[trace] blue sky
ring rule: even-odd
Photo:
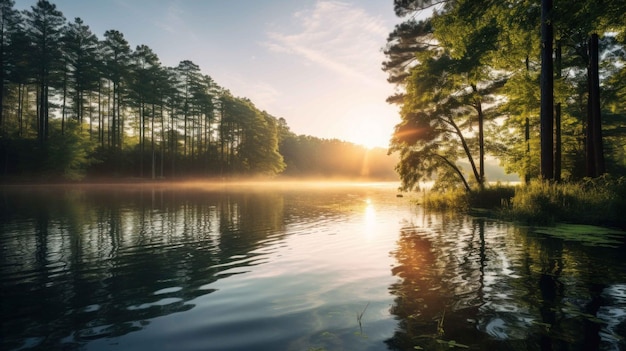
[[[384,56],[381,51],[388,34],[400,20],[394,16],[392,0],[131,0],[51,0],[70,22],[76,17],[81,17],[100,39],[107,29],[116,29],[123,33],[133,48],[142,43],[151,47],[165,66],[176,66],[181,60],[191,60],[197,64],[220,85],[228,89],[237,96],[250,98],[258,107],[277,117],[284,117],[294,133],[326,138],[335,138],[370,145],[387,146],[393,127],[399,120],[396,107],[388,105],[385,100],[393,91],[394,87],[386,82],[386,74],[380,69]],[[37,0],[16,0],[16,8],[21,9],[30,8]]]

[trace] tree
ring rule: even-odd
[[[575,177],[585,175],[580,170],[585,158],[598,169],[602,169],[603,138],[610,134],[613,153],[620,128],[615,125],[622,115],[607,110],[607,106],[617,106],[608,99],[617,99],[616,95],[604,97],[598,92],[619,91],[620,80],[612,78],[618,74],[624,45],[620,40],[624,34],[623,15],[626,5],[619,1],[594,2],[589,0],[555,1],[550,21],[544,19],[543,24],[553,28],[556,52],[551,47],[553,40],[541,41],[539,34],[541,7],[535,2],[526,0],[510,2],[453,0],[443,1],[394,1],[396,13],[405,16],[435,4],[439,5],[432,17],[417,25],[412,16],[390,34],[386,52],[388,59],[382,66],[389,74],[389,81],[405,88],[387,100],[402,104],[403,123],[397,126],[396,133],[406,133],[412,128],[425,125],[408,119],[425,118],[435,135],[432,140],[410,140],[418,144],[404,144],[406,135],[399,135],[396,151],[404,148],[406,160],[398,166],[401,171],[421,178],[447,168],[453,175],[457,173],[451,165],[456,157],[447,147],[452,139],[445,139],[436,125],[451,111],[458,114],[455,121],[464,135],[471,152],[478,156],[478,179],[482,179],[480,169],[483,150],[499,155],[508,170],[517,172],[525,179],[541,175],[545,178]],[[547,73],[540,79],[541,46],[546,48],[543,55],[546,69],[552,64],[552,55],[557,57],[556,81],[544,91],[542,108],[541,82],[555,79],[553,73]],[[473,108],[479,126],[477,135],[471,133],[459,109],[461,105]],[[481,120],[499,119],[489,127],[501,126],[499,133],[506,144],[494,142],[489,131],[480,132]],[[592,64],[593,52],[606,63]],[[594,50],[594,33],[598,34],[599,51]],[[424,162],[415,169],[411,169],[409,162]],[[442,108],[453,101],[461,104],[457,107]],[[489,106],[481,119],[480,107]],[[439,58],[445,68],[437,70]],[[439,106],[440,110],[428,106],[426,102]],[[417,110],[404,109],[410,103]],[[463,145],[462,139],[457,138],[456,145]],[[447,89],[457,83],[458,90]],[[468,85],[464,90],[459,82],[464,82]],[[431,158],[425,157],[427,152],[434,153]],[[607,133],[605,125],[610,125],[611,132]],[[438,147],[423,148],[430,143]],[[475,87],[479,92],[468,94]],[[552,118],[555,105],[558,113]],[[609,114],[610,119],[598,117]],[[410,75],[419,71],[419,77]]]
[[[34,45],[35,50],[34,65],[37,69],[36,80],[38,87],[38,138],[41,144],[45,143],[49,134],[50,94],[50,88],[55,82],[53,76],[58,70],[61,56],[60,46],[63,26],[65,25],[65,19],[62,13],[56,9],[56,5],[50,3],[46,0],[38,0],[37,4],[32,6],[31,11],[26,11],[27,27],[27,32],[31,41]]]
[[[65,53],[68,61],[72,84],[73,96],[73,111],[74,117],[81,126],[84,119],[85,104],[90,107],[90,101],[85,99],[85,93],[95,89],[99,79],[99,75],[97,67],[97,59],[98,39],[91,31],[89,27],[79,18],[75,18],[74,22],[69,23],[64,40]],[[91,126],[92,119],[90,118],[90,126]],[[90,135],[92,131],[90,127]]]
[[[554,79],[553,68],[553,27],[552,0],[541,0],[542,9],[541,14],[541,97],[540,121],[541,121],[541,177],[548,180],[554,180],[554,160],[553,137],[554,111],[554,98],[553,83]]]
[[[382,68],[388,75],[388,82],[397,85],[403,85],[405,80],[410,76],[410,69],[417,61],[417,55],[426,51],[437,49],[438,45],[433,36],[433,32],[432,21],[428,20],[424,21],[417,21],[411,19],[395,26],[394,30],[389,34],[384,52],[387,60],[383,62]],[[401,103],[404,96],[403,92],[399,92],[388,98],[386,102],[398,104]]]
[[[4,108],[5,86],[8,77],[11,64],[9,61],[10,56],[8,51],[11,46],[11,38],[18,29],[19,17],[18,12],[13,8],[14,4],[14,0],[0,0],[0,133],[4,133]]]
[[[201,78],[200,67],[191,61],[185,60],[180,62],[177,68],[177,72],[179,76],[178,81],[180,92],[182,106],[183,120],[183,133],[184,137],[183,144],[183,156],[186,156],[190,150],[193,155],[193,149],[189,150],[190,145],[188,132],[192,124],[191,118],[193,107],[193,91],[199,84]]]
[[[247,171],[254,174],[277,175],[285,169],[285,165],[283,157],[279,152],[278,137],[278,120],[266,112],[259,111],[253,106],[254,113],[252,122],[247,124],[244,133],[244,141],[241,148],[241,152],[244,162],[247,166]]]
[[[413,25],[410,21],[405,27],[398,27],[390,36],[387,51],[390,58],[383,66],[390,74],[390,81],[398,81],[405,84],[405,94],[392,97],[389,101],[399,101],[402,105],[401,115],[403,122],[398,125],[392,143],[391,151],[400,151],[401,159],[398,168],[405,190],[414,187],[418,181],[430,178],[436,174],[438,181],[453,179],[445,174],[452,174],[468,191],[471,187],[456,162],[464,157],[468,162],[477,184],[482,188],[485,182],[484,171],[485,146],[484,127],[486,119],[494,114],[484,108],[485,103],[493,104],[496,91],[503,86],[506,77],[494,73],[484,61],[496,49],[495,45],[498,32],[493,20],[480,18],[478,10],[469,7],[474,6],[472,2],[458,1],[453,4],[449,1],[445,12],[433,14],[430,25],[426,22]],[[411,75],[407,77],[405,65],[411,59],[403,50],[411,47],[420,49],[413,54],[415,59],[410,69]],[[398,33],[422,33],[419,39],[408,40]],[[478,124],[478,133],[472,133],[472,123]],[[474,160],[478,154],[478,167]],[[417,45],[406,45],[406,43],[420,43]],[[466,13],[474,13],[469,19]],[[407,29],[419,29],[414,32]]]
[[[394,0],[394,10],[397,16],[402,17],[406,16],[410,14],[436,6],[454,2],[451,0]]]
[[[146,136],[145,138],[147,116],[151,121],[151,135],[150,139],[152,159],[151,169],[153,178],[155,177],[154,136],[154,122],[156,118],[156,106],[160,101],[160,95],[158,89],[158,85],[162,83],[160,79],[161,69],[158,57],[147,45],[138,45],[132,56],[132,79],[130,83],[132,93],[138,113],[138,123],[140,171],[140,176],[143,177],[144,167],[144,159]],[[148,104],[151,108],[147,111]]]
[[[109,142],[110,147],[115,150],[121,150],[122,146],[122,136],[124,125],[121,106],[123,102],[125,77],[128,77],[131,48],[121,32],[114,30],[107,30],[104,35],[105,40],[101,43],[102,49],[105,75],[111,81],[113,86],[111,104],[108,109],[110,119]]]

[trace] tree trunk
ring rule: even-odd
[[[64,135],[65,131],[66,110],[68,109],[66,108],[67,102],[67,67],[66,67],[63,72],[63,96],[62,100],[61,127],[61,135]]]
[[[562,156],[561,123],[561,104],[559,101],[555,106],[555,139],[554,162],[554,178],[558,183],[561,179],[562,161]],[[557,79],[560,79],[562,75],[561,71],[562,67],[561,42],[557,40],[556,47],[555,57],[556,65],[556,75]]]
[[[553,51],[552,0],[541,0],[541,83],[540,130],[541,138],[541,175],[543,179],[552,180],[554,178],[553,129],[554,116],[553,75],[553,64],[552,55]]]
[[[27,91],[24,84],[19,83],[18,86],[18,105],[17,109],[18,125],[18,136],[22,137],[23,133],[23,113],[24,97],[24,93],[27,93]]]
[[[175,115],[175,111],[173,105],[172,106],[170,112],[171,127],[170,128],[170,142],[171,164],[171,174],[170,176],[173,180],[176,174],[175,169],[175,163],[177,155],[177,137],[176,130]]]
[[[589,66],[588,70],[589,84],[589,89],[587,135],[587,150],[588,176],[592,177],[596,177],[605,173],[605,165],[602,138],[601,113],[600,98],[599,75],[599,39],[596,33],[591,35],[589,42]]]
[[[38,121],[38,135],[39,143],[43,146],[45,139],[45,119],[44,114],[45,106],[44,102],[45,90],[45,82],[42,78],[38,91],[37,111]],[[43,72],[42,75],[43,77]]]
[[[156,164],[155,166],[156,159],[155,150],[154,129],[154,121],[156,117],[155,112],[156,114],[155,106],[154,102],[153,104],[152,102],[152,110],[151,131],[151,153],[152,157],[151,158],[151,178],[154,179],[156,178]]]
[[[531,165],[530,142],[530,121],[528,117],[526,117],[525,122],[525,132],[526,154],[526,159],[524,179],[525,184],[528,185],[530,182],[531,177],[530,172]]]
[[[478,96],[478,91],[476,85],[472,84],[472,88],[477,97],[475,99],[475,108],[477,112],[478,118],[479,136],[479,178],[477,179],[479,184],[480,190],[484,190],[485,176],[485,168],[484,161],[485,157],[484,144],[484,114],[482,108],[482,104]]]
[[[450,116],[446,122],[454,128],[456,133],[460,140],[465,153],[467,157],[476,180],[480,185],[480,174],[475,164],[474,158],[472,156],[470,151],[469,146],[460,129]]]
[[[4,87],[5,83],[4,70],[5,45],[4,41],[5,33],[4,22],[2,19],[1,23],[0,34],[0,134],[4,130],[3,125],[3,115],[4,111],[3,107],[4,101]]]
[[[471,189],[468,183],[460,169],[452,162],[446,158],[440,155],[436,154],[436,156],[440,157],[443,161],[451,167],[459,177],[461,180],[464,186],[465,190],[469,193]]]
[[[163,179],[164,177],[164,165],[165,143],[165,124],[164,105],[163,107],[164,102],[164,98],[161,98],[160,113],[161,128],[160,133],[161,131],[160,144],[160,178]]]
[[[46,142],[49,138],[49,99],[48,101],[49,95],[49,87],[47,83],[44,90],[44,93],[45,97],[43,103],[44,109],[43,114],[44,118],[45,130],[44,139]]]

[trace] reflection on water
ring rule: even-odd
[[[221,278],[245,272],[247,267],[262,263],[260,252],[255,252],[264,242],[280,240],[283,233],[283,204],[280,197],[270,194],[219,193],[205,194],[148,190],[110,192],[106,190],[89,192],[57,190],[51,192],[5,193],[2,223],[2,285],[3,345],[19,346],[23,339],[47,347],[75,345],[86,340],[123,335],[142,328],[156,317],[190,310],[195,305],[185,302],[213,291],[210,284]]]
[[[181,188],[153,187],[115,187],[30,189],[12,189],[3,191],[0,215],[0,298],[2,333],[0,349],[34,349],[233,350],[306,350],[317,347],[332,349],[356,347],[365,350],[377,350],[396,325],[387,312],[390,300],[385,288],[394,280],[388,270],[393,260],[388,254],[393,248],[402,217],[410,213],[410,207],[394,198],[395,186],[384,184],[379,186],[303,186],[299,188],[231,186]],[[360,334],[355,316],[368,302],[370,306]]]
[[[626,350],[626,263],[620,255],[624,248],[594,248],[556,239],[507,223],[461,215],[426,213],[411,204],[408,198],[396,198],[394,184],[316,186],[300,184],[297,188],[274,186],[226,186],[169,188],[165,186],[26,189],[4,189],[0,194],[0,349],[161,350],[447,350],[453,348],[508,350]]]
[[[399,327],[393,337],[386,341],[393,350],[424,349],[445,350],[451,347],[502,350],[621,350],[626,348],[626,303],[625,295],[626,263],[620,257],[620,250],[588,247],[533,234],[531,230],[481,218],[453,215],[424,215],[419,224],[402,229],[397,250],[393,253],[398,262],[392,273],[401,279],[389,288],[395,297],[391,313],[398,317]]]

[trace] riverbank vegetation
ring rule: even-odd
[[[389,102],[399,105],[402,121],[397,125],[390,149],[399,153],[401,159],[397,167],[404,191],[414,189],[422,182],[434,180],[433,192],[423,202],[432,207],[454,208],[495,206],[510,217],[533,222],[569,221],[592,223],[623,222],[618,211],[624,206],[623,175],[626,170],[626,81],[626,26],[623,20],[626,6],[622,1],[597,2],[589,0],[527,2],[459,0],[438,1],[394,1],[396,14],[405,20],[389,34],[385,53],[387,58],[383,65],[389,81],[397,86],[397,93],[389,98]],[[485,157],[496,157],[508,172],[517,174],[523,183],[515,188],[489,187],[485,173]]]
[[[601,225],[626,229],[626,219],[623,214],[623,210],[626,206],[626,177],[615,178],[608,175],[596,178],[586,178],[581,181],[556,183],[543,180],[535,180],[526,185],[495,185],[480,191],[466,192],[462,190],[440,192],[434,191],[425,193],[419,202],[426,208],[443,211],[447,210],[464,211],[481,215],[486,214],[499,218],[531,224],[547,224],[564,223]]]
[[[11,182],[28,180],[36,182],[111,179],[187,179],[282,175],[304,177],[316,177],[398,179],[393,170],[394,158],[386,156],[386,150],[372,150],[346,142],[299,135],[290,131],[286,120],[261,110],[249,99],[236,96],[215,81],[191,60],[184,60],[174,67],[164,66],[151,48],[145,45],[137,45],[134,50],[121,31],[109,30],[100,38],[79,18],[67,22],[62,12],[51,1],[39,0],[28,10],[16,11],[13,0],[0,0],[0,181]]]
[[[509,205],[503,208],[504,215],[517,220],[534,223],[552,223],[556,222],[579,223],[626,227],[626,220],[623,212],[626,207],[626,177],[615,178],[604,176],[593,179],[587,178],[582,181],[569,183],[550,183],[546,181],[533,181],[529,185],[518,187]]]

